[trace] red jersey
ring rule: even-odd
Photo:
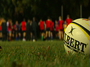
[[[9,21],[8,30],[8,31],[12,31],[12,26],[10,22]]]
[[[59,22],[59,28],[60,30],[64,29],[64,25],[63,27],[64,22],[65,21],[61,20]]]
[[[51,27],[52,21],[51,20],[47,20],[46,23],[46,28],[50,28]]]
[[[2,31],[2,26],[0,26],[0,31]]]
[[[14,26],[14,30],[16,30],[17,32],[18,28],[17,25],[18,27],[18,25],[15,24]]]
[[[57,23],[55,26],[56,31],[59,31],[59,25]]]
[[[40,24],[40,30],[45,30],[45,25],[44,21],[41,21]]]
[[[22,21],[22,31],[26,31],[26,22],[24,21]]]
[[[51,22],[50,29],[52,32],[54,29],[54,22]]]
[[[66,19],[67,25],[69,25],[72,21],[72,19]]]

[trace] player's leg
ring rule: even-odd
[[[26,41],[26,31],[23,31],[23,41]]]

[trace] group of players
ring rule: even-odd
[[[45,21],[44,22],[41,18],[38,24],[38,21],[37,23],[34,17],[33,20],[27,20],[27,23],[24,18],[23,20],[20,24],[17,20],[14,25],[11,19],[9,19],[6,23],[5,19],[1,18],[0,19],[0,39],[4,41],[9,40],[7,41],[16,40],[24,40],[22,41],[31,40],[36,41],[37,39],[37,31],[38,33],[37,29],[39,25],[41,39],[44,40],[52,40],[56,37],[61,40],[63,40],[64,36],[64,30],[67,26],[68,25],[72,22],[72,20],[68,14],[67,17],[65,21],[64,21],[60,15],[59,20],[55,20],[55,22],[54,22],[49,18]]]
[[[54,22],[49,18],[45,21],[40,20],[39,25],[40,25],[41,35],[42,40],[53,40],[55,37],[61,40],[63,40],[64,36],[64,30],[72,21],[72,20],[68,14],[67,17],[65,21],[63,20],[61,16],[59,16],[59,20],[55,20],[55,22]],[[44,31],[45,31],[45,32],[44,33]]]

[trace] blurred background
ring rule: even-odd
[[[5,19],[9,19],[10,17],[10,19],[22,21],[23,18],[30,19],[32,19],[32,17],[36,17],[37,19],[41,19],[46,20],[48,16],[52,18],[53,20],[58,19],[59,16],[62,16],[64,20],[65,18],[66,20],[66,16],[69,14],[73,19],[81,17],[86,18],[88,18],[90,15],[90,0],[0,0],[0,17],[4,17]]]

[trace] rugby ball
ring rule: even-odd
[[[64,37],[64,42],[65,40],[64,46],[66,53],[69,54],[70,53],[71,54],[80,53],[85,54],[89,54],[90,56],[90,21],[82,18],[74,20],[73,21],[73,22],[69,24],[65,30]]]

